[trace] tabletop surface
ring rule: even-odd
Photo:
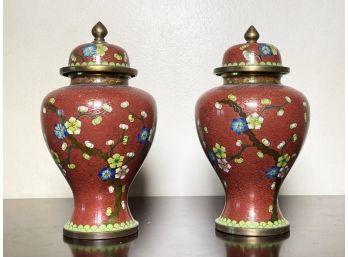
[[[344,256],[344,196],[282,196],[280,200],[280,205],[284,215],[290,222],[291,226],[290,234],[274,238],[257,238],[232,236],[214,231],[214,221],[223,209],[224,197],[137,197],[129,199],[130,208],[135,218],[140,222],[140,226],[138,235],[117,240],[100,240],[95,242],[86,240],[74,241],[64,239],[62,235],[62,227],[71,214],[73,203],[72,199],[54,199],[4,200],[4,257],[55,257],[84,256],[143,257],[154,256],[179,257],[194,256],[205,257],[225,256],[236,257],[240,256],[295,257],[307,256],[326,257],[339,257]]]

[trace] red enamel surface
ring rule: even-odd
[[[244,144],[252,144],[248,136],[243,133],[239,135],[231,129],[231,120],[240,117],[234,109],[226,104],[220,109],[215,108],[215,103],[227,98],[231,93],[237,97],[235,103],[240,106],[247,116],[255,112],[260,112],[263,107],[260,100],[267,97],[276,106],[284,104],[286,95],[291,98],[291,103],[287,103],[284,107],[285,112],[281,117],[277,115],[277,109],[266,110],[262,115],[264,119],[260,129],[251,129],[260,143],[263,138],[267,138],[270,142],[269,148],[279,152],[277,146],[281,141],[289,139],[293,133],[297,133],[297,140],[288,144],[283,152],[290,155],[299,153],[307,132],[309,121],[305,122],[304,113],[306,112],[309,120],[309,108],[306,98],[298,91],[286,86],[269,84],[252,84],[248,85],[226,85],[209,90],[199,98],[196,107],[196,117],[197,127],[202,145],[206,154],[213,148],[216,143],[223,145],[229,154],[236,154],[241,147],[236,146],[236,141],[241,139]],[[264,154],[264,158],[258,158],[256,146],[246,148],[242,155],[244,162],[239,164],[229,160],[231,167],[228,173],[221,170],[215,162],[213,166],[224,186],[226,194],[226,204],[221,216],[237,221],[255,221],[259,222],[272,220],[269,207],[277,196],[270,186],[276,179],[267,179],[266,170],[276,164],[271,156]],[[290,169],[296,158],[296,156],[287,163]],[[293,123],[297,123],[297,127],[293,129],[288,128]],[[280,209],[277,215],[279,219],[283,218]],[[208,127],[208,133],[204,133],[203,127]]]
[[[107,86],[99,83],[98,85],[73,85],[56,90],[48,94],[43,101],[42,108],[46,106],[50,98],[56,99],[54,105],[63,111],[63,117],[67,119],[78,116],[77,107],[82,106],[88,106],[89,113],[96,114],[102,112],[101,104],[106,103],[112,107],[112,112],[103,114],[103,121],[98,125],[93,125],[90,117],[82,117],[78,119],[82,122],[80,134],[73,135],[77,141],[83,143],[88,140],[93,143],[94,147],[104,152],[110,151],[105,141],[112,139],[117,142],[122,134],[118,124],[126,124],[130,127],[126,132],[129,138],[127,145],[120,144],[113,150],[125,157],[128,152],[136,152],[135,157],[127,163],[130,170],[124,179],[119,180],[126,187],[121,196],[121,200],[125,201],[125,209],[121,208],[116,220],[119,223],[132,219],[127,202],[127,195],[129,187],[144,160],[151,145],[151,141],[144,146],[137,140],[138,134],[144,126],[150,129],[155,128],[156,118],[156,105],[154,99],[148,93],[130,86]],[[74,211],[70,220],[73,224],[92,225],[99,225],[107,223],[106,209],[110,207],[114,210],[116,202],[114,193],[109,193],[108,187],[112,185],[110,181],[102,181],[98,176],[98,172],[104,167],[109,166],[105,159],[95,156],[91,156],[89,161],[82,158],[82,152],[78,149],[73,149],[71,153],[70,162],[76,165],[76,169],[69,169],[66,165],[61,168],[67,172],[65,177],[71,188],[74,196]],[[49,148],[58,154],[60,160],[66,160],[68,151],[63,151],[61,147],[63,142],[70,142],[65,139],[59,140],[54,133],[54,125],[60,122],[59,117],[47,108],[45,113],[41,112],[42,130]],[[143,125],[137,118],[133,123],[128,120],[129,113],[119,105],[124,101],[128,101],[130,110],[139,116],[141,111],[148,113]]]
[[[261,62],[267,63],[268,62],[273,63],[277,63],[282,64],[281,57],[278,49],[272,45],[263,43],[246,43],[242,44],[235,45],[226,50],[223,57],[223,65],[235,63],[239,65],[242,61],[247,65],[258,64]],[[265,45],[273,49],[272,54],[268,55],[263,55],[260,51],[260,46],[262,46]],[[245,52],[247,51],[254,57],[250,59],[246,58]]]

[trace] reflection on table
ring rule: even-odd
[[[253,237],[239,236],[231,235],[216,231],[216,236],[224,241],[226,249],[226,256],[229,257],[276,257],[281,256],[280,251],[283,241],[290,237],[290,232],[279,236],[267,237]]]
[[[137,238],[137,234],[131,236],[114,239],[102,240],[81,240],[65,237],[63,237],[63,241],[71,248],[72,256],[77,257],[127,257],[131,246],[133,241]]]

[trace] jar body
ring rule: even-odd
[[[99,78],[78,78],[69,86],[51,92],[43,100],[41,111],[42,130],[48,147],[54,160],[65,177],[71,188],[74,196],[74,210],[70,219],[64,227],[64,235],[71,237],[93,239],[100,239],[118,237],[137,232],[138,223],[133,218],[128,208],[127,197],[129,187],[142,164],[150,148],[156,125],[156,105],[154,99],[146,92],[121,83],[113,85]]]
[[[246,78],[242,79],[232,78],[232,83],[215,88],[202,95],[196,104],[196,123],[199,136],[204,151],[224,186],[226,197],[225,206],[221,215],[216,221],[216,228],[227,233],[246,235],[270,235],[284,233],[289,230],[289,223],[283,216],[278,205],[278,195],[281,185],[299,154],[307,132],[309,121],[309,105],[303,94],[291,88],[277,83],[260,77],[259,82]],[[246,81],[251,81],[254,83],[242,84]]]

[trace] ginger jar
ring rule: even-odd
[[[129,67],[129,58],[125,50],[118,46],[106,43],[104,38],[107,34],[107,30],[103,24],[99,22],[92,28],[93,42],[78,46],[70,53],[68,66],[60,69],[62,75],[70,78],[70,85],[53,91],[44,98],[41,108],[41,117],[42,129],[50,154],[71,188],[74,198],[74,209],[71,217],[64,226],[63,232],[65,236],[80,239],[104,239],[121,237],[136,233],[138,229],[138,223],[132,216],[128,207],[127,196],[130,185],[142,164],[151,146],[156,127],[156,105],[152,96],[144,91],[128,85],[129,79],[137,75],[137,70]]]
[[[298,91],[281,83],[281,77],[289,72],[289,68],[283,66],[279,50],[271,44],[257,42],[259,35],[255,28],[251,26],[244,35],[247,42],[230,47],[224,54],[222,67],[214,69],[215,74],[223,78],[223,85],[212,89],[202,95],[196,105],[196,126],[201,144],[206,155],[222,183],[225,191],[225,206],[220,216],[215,221],[216,229],[223,232],[232,234],[256,236],[265,236],[285,233],[289,231],[289,223],[284,217],[278,205],[278,195],[281,186],[298,156],[306,136],[309,123],[309,105],[305,96]]]

